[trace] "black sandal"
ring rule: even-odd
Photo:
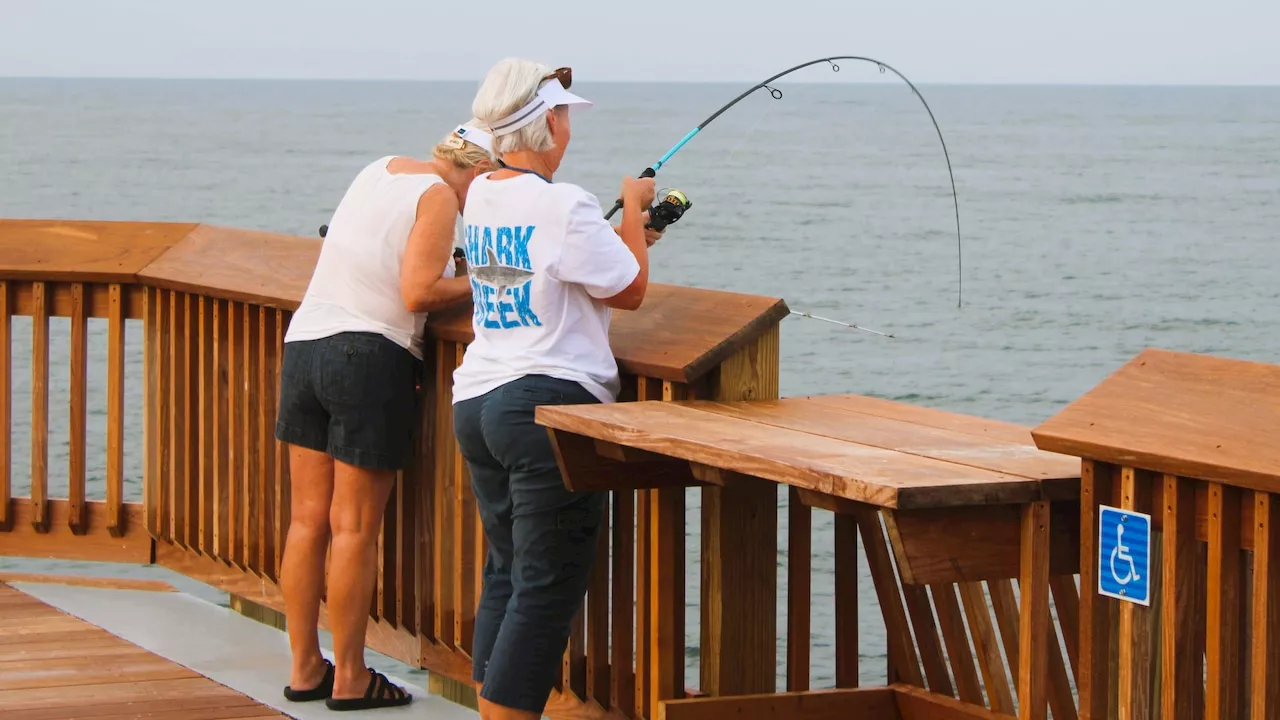
[[[372,676],[363,698],[338,699],[330,697],[326,701],[326,705],[330,710],[339,711],[360,710],[402,706],[410,703],[413,697],[404,690],[393,684],[383,675],[370,668],[368,673]]]
[[[325,671],[320,683],[314,688],[307,690],[295,690],[288,686],[284,688],[283,693],[286,699],[293,702],[306,702],[329,698],[332,692],[335,676],[335,667],[329,660],[324,659]]]

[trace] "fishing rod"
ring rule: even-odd
[[[821,321],[837,325],[856,330],[867,332],[889,338],[895,338],[895,335],[882,332],[841,321],[814,315],[810,313],[792,310],[789,314],[809,319]]]
[[[885,62],[862,56],[833,56],[810,61],[785,70],[753,86],[719,109],[687,134],[658,160],[639,175],[643,178],[652,178],[672,157],[705,128],[721,115],[747,97],[760,89],[767,89],[776,101],[783,97],[782,91],[769,85],[782,77],[808,67],[824,63],[830,64],[834,72],[840,72],[840,67],[836,61],[853,61],[866,62],[876,65],[882,74],[888,69],[905,82],[925,107],[941,142],[951,182],[957,230],[957,250],[959,279],[958,298],[958,308],[962,301],[963,268],[962,263],[960,217],[953,171],[942,132],[930,107],[914,84],[899,71]],[[623,206],[620,198],[604,218],[609,219]]]

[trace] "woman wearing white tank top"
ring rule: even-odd
[[[377,570],[377,538],[396,471],[408,465],[417,403],[415,385],[421,362],[425,313],[468,301],[472,292],[465,271],[457,273],[452,256],[456,225],[473,178],[494,168],[491,136],[471,123],[459,127],[434,149],[431,160],[387,156],[368,165],[356,176],[335,212],[304,299],[291,320],[285,339],[276,438],[290,446],[291,520],[282,560],[281,581],[293,662],[286,698],[300,702],[324,699],[332,710],[351,710],[406,705],[412,697],[364,664],[364,638]],[[334,636],[334,664],[322,658],[317,631],[319,606],[325,583],[326,550],[331,549],[328,609]]]

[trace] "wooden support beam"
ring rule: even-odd
[[[1009,716],[994,712],[984,707],[968,703],[910,686],[897,684],[890,686],[895,692],[899,720],[1008,720]]]
[[[657,720],[721,720],[728,717],[737,720],[771,720],[776,717],[791,720],[834,720],[838,718],[857,718],[861,720],[898,720],[897,694],[892,688],[881,688],[825,690],[688,699],[665,701],[659,704]]]
[[[1029,504],[1023,510],[1021,553],[1022,557],[1022,571],[1019,584],[1021,603],[1018,679],[1019,720],[1045,720],[1047,711],[1048,669],[1048,635],[1051,630],[1049,610],[1049,548],[1050,522],[1049,503],[1043,501]]]
[[[712,696],[772,692],[775,688],[777,640],[777,561],[778,487],[770,482],[743,478],[727,487],[706,487],[702,494],[702,546],[701,689]],[[779,330],[776,325],[722,363],[715,380],[715,400],[777,399],[779,392]]]
[[[973,507],[886,511],[885,515],[904,584],[926,585],[976,582],[1017,578],[1020,571],[1019,539],[1021,530],[1021,505],[991,505]],[[1072,575],[1079,571],[1079,502],[1063,501],[1050,504],[1050,513],[1052,518],[1049,551],[1050,571],[1052,575]]]
[[[1081,509],[1081,557],[1089,560],[1080,566],[1079,661],[1077,668],[1077,683],[1080,695],[1080,717],[1084,720],[1108,720],[1109,699],[1112,680],[1108,665],[1108,653],[1111,646],[1111,632],[1110,611],[1115,602],[1098,594],[1098,568],[1093,559],[1097,557],[1099,533],[1098,517],[1100,504],[1110,504],[1113,484],[1112,466],[1084,459],[1082,464]]]
[[[576,492],[695,487],[701,484],[694,477],[686,461],[661,456],[594,440],[583,435],[547,428],[566,486]]]

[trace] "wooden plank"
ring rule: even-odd
[[[1080,566],[1080,632],[1079,649],[1080,661],[1077,667],[1077,684],[1080,695],[1080,715],[1086,720],[1106,720],[1109,716],[1109,699],[1112,680],[1106,659],[1111,643],[1110,611],[1115,602],[1098,594],[1098,568],[1092,559],[1098,557],[1099,504],[1110,504],[1113,484],[1112,466],[1085,459],[1082,463],[1081,503],[1081,557],[1091,559]]]
[[[228,554],[223,558],[242,570],[247,570],[246,557],[246,517],[248,509],[244,483],[245,460],[243,438],[245,431],[245,419],[242,401],[245,390],[246,375],[243,360],[243,349],[246,342],[242,321],[246,308],[243,303],[232,301],[227,304],[227,345],[228,349],[227,366],[227,432],[226,459],[228,470],[227,486],[228,528]]]
[[[1119,650],[1119,673],[1118,678],[1119,720],[1135,720],[1149,718],[1151,711],[1150,686],[1148,680],[1151,670],[1151,639],[1149,630],[1151,609],[1131,602],[1122,602],[1119,606],[1118,646]],[[1151,476],[1128,467],[1123,467],[1120,480],[1121,508],[1149,514],[1151,507]]]
[[[279,576],[289,521],[291,500],[287,449],[284,444],[273,440],[274,452],[275,497],[274,502],[274,555],[275,579]],[[273,345],[278,361],[270,367],[274,380],[272,400],[278,410],[278,395],[280,384],[280,369],[283,356],[284,339],[288,324],[289,316],[282,311],[276,309],[274,327],[275,339]],[[423,548],[419,551],[425,554],[427,549]],[[422,628],[420,621],[415,628]]]
[[[156,404],[151,408],[156,414],[156,434],[154,492],[151,498],[155,509],[153,533],[156,538],[172,541],[170,521],[170,500],[173,490],[174,459],[171,446],[172,430],[171,419],[174,412],[174,378],[171,365],[168,361],[172,330],[170,323],[171,312],[170,293],[158,290],[155,294],[155,342],[153,350],[156,356]]]
[[[12,422],[11,418],[12,398],[12,330],[10,292],[9,283],[0,279],[0,441],[0,484],[0,531],[8,531],[13,525],[13,510],[11,506],[12,483],[11,479],[12,465],[11,443],[12,439]]]
[[[1252,676],[1250,709],[1253,720],[1262,720],[1280,715],[1280,504],[1271,494],[1255,493],[1254,554],[1250,661],[1249,665]]]
[[[702,489],[702,593],[700,690],[712,696],[771,692],[776,689],[777,621],[778,488],[750,474],[732,477],[732,488],[710,487]],[[712,379],[714,399],[724,401],[777,398],[779,393],[779,367],[780,335],[775,325],[725,359]],[[647,403],[651,406],[675,407],[672,403]],[[701,461],[701,457],[685,457],[681,459]]]
[[[958,588],[972,638],[991,710],[1011,716],[1014,711],[1013,695],[1005,669],[998,640],[981,583],[959,583]]]
[[[475,572],[475,550],[476,524],[478,520],[475,495],[470,482],[468,468],[455,441],[452,446],[455,455],[452,465],[453,509],[454,515],[452,520],[453,580],[455,619],[455,646],[470,655],[474,630],[476,602],[475,585],[471,580]],[[454,368],[460,366],[464,358],[465,346],[457,343],[454,347]],[[579,620],[575,625],[575,630],[580,630]],[[579,671],[575,663],[574,672]]]
[[[1046,450],[1138,467],[1161,473],[1215,480],[1254,490],[1280,492],[1280,460],[1273,451],[1275,439],[1270,429],[1280,425],[1280,403],[1263,402],[1258,399],[1280,397],[1280,366],[1152,349],[1145,351],[1033,432],[1037,445]]]
[[[610,707],[610,656],[609,652],[610,608],[610,564],[611,514],[608,502],[606,502],[598,537],[596,555],[587,595],[586,680],[587,694],[583,699],[593,700],[605,707]]]
[[[929,587],[937,613],[939,624],[954,678],[959,699],[971,704],[982,704],[984,700],[983,691],[978,678],[974,653],[971,648],[954,586],[949,584],[938,584]]]
[[[658,720],[713,720],[730,717],[742,720],[762,720],[770,718],[786,718],[790,720],[828,720],[832,718],[855,717],[861,720],[897,720],[897,694],[890,688],[873,688],[869,689],[841,689],[771,694],[757,694],[728,697],[711,697],[666,701],[659,706]]]
[[[900,539],[894,548],[905,582],[924,585],[1017,578],[1020,570],[1019,540],[1021,529],[1020,506],[1007,504],[957,508],[935,508],[892,512],[893,524]],[[1052,527],[1050,542],[1050,570],[1053,575],[1075,574],[1079,568],[1079,504],[1073,500],[1051,503]]]
[[[684,695],[685,634],[685,490],[678,488],[651,491],[650,495],[651,509],[650,539],[654,559],[650,587],[651,596],[652,648],[649,659],[652,665],[651,708],[655,708],[663,700],[678,698]],[[774,536],[776,544],[776,513],[774,519]]]
[[[434,472],[432,486],[433,497],[432,506],[434,515],[431,530],[433,561],[432,565],[433,581],[433,613],[434,637],[445,647],[454,648],[454,617],[455,609],[452,585],[455,576],[450,544],[445,539],[452,537],[452,498],[454,475],[453,467],[457,454],[452,422],[452,374],[456,366],[456,345],[452,343],[439,343],[437,347],[435,379],[438,394],[435,419]]]
[[[74,535],[70,529],[69,506],[65,500],[51,500],[46,504],[49,530],[42,533],[35,530],[34,511],[28,499],[15,499],[10,503],[15,525],[9,532],[0,533],[0,556],[52,559],[83,560],[145,564],[150,562],[152,542],[144,530],[145,513],[141,504],[129,503],[122,505],[124,526],[134,530],[119,537],[114,537],[107,531],[108,507],[105,503],[86,501],[89,531],[84,535]],[[19,527],[24,523],[31,527]]]
[[[1209,525],[1206,663],[1206,717],[1210,720],[1226,720],[1236,718],[1241,704],[1238,694],[1240,665],[1239,631],[1241,618],[1237,616],[1240,588],[1239,548],[1232,540],[1239,535],[1239,489],[1215,483],[1209,483]]]
[[[321,245],[320,239],[205,225],[193,229],[170,249],[137,273],[138,281],[157,287],[292,311],[297,309],[314,269]]]
[[[859,686],[859,663],[860,653],[858,587],[858,532],[856,519],[852,515],[834,514],[835,613],[835,683],[837,688],[855,688]]]
[[[187,535],[188,524],[197,522],[195,518],[188,517],[187,496],[191,484],[188,445],[189,435],[187,427],[190,404],[187,329],[187,295],[180,293],[168,293],[166,310],[169,341],[161,352],[167,365],[171,391],[170,396],[171,410],[168,416],[170,470],[167,474],[168,482],[168,537],[181,547],[190,548]]]
[[[197,383],[196,400],[197,447],[196,468],[198,483],[197,497],[198,507],[198,540],[196,546],[201,552],[212,555],[216,552],[213,538],[215,520],[214,495],[217,491],[214,480],[215,465],[214,450],[214,411],[215,379],[213,373],[213,357],[214,351],[212,317],[212,306],[206,297],[198,296],[195,301]]]
[[[1047,687],[1048,683],[1047,640],[1051,628],[1049,622],[1049,549],[1050,521],[1049,503],[1042,501],[1028,504],[1023,513],[1022,556],[1022,570],[1019,583],[1021,603],[1018,681],[1019,720],[1044,720],[1047,712]]]
[[[630,375],[645,376],[661,381],[691,383],[708,375],[717,367],[761,337],[777,331],[778,325],[790,312],[783,300],[723,291],[650,283],[642,306],[636,310],[615,314],[610,327],[610,346],[622,372]],[[470,308],[460,308],[446,313],[433,313],[428,320],[429,337],[468,344],[473,338]]]
[[[911,621],[929,689],[950,696],[956,695],[947,668],[934,619],[933,610],[926,586],[912,577],[909,567],[903,564],[905,540],[897,521],[897,514],[892,511],[883,511],[882,515],[897,564],[897,570],[908,613]]]
[[[0,226],[0,278],[76,282],[131,282],[135,274],[194,228],[193,224],[137,222],[121,222],[2,219]]]
[[[1031,442],[1029,430],[1020,429],[1020,443],[978,435],[979,430],[966,431],[933,427],[894,418],[887,418],[846,408],[843,403],[849,396],[833,398],[790,398],[782,400],[731,403],[707,402],[692,403],[692,407],[711,413],[769,426],[801,432],[946,462],[1038,480],[1078,481],[1079,461],[1074,457],[1041,451]],[[986,420],[955,414],[954,424],[970,423],[980,428],[986,426]]]
[[[70,328],[69,418],[68,493],[71,529],[77,534],[81,534],[87,530],[86,491],[88,359],[88,320],[84,284],[76,283],[71,286],[73,306]]]
[[[825,405],[847,412],[861,413],[879,418],[895,420],[919,426],[926,429],[930,428],[969,435],[987,442],[1033,445],[1030,428],[1015,424],[906,403],[854,394],[836,394],[809,397],[803,399],[818,404]]]
[[[154,592],[177,592],[176,588],[166,582],[159,580],[131,578],[96,577],[76,575],[5,572],[0,572],[0,584],[27,583],[52,584],[80,587],[135,590],[142,590]],[[44,606],[41,602],[17,590],[11,591],[34,604]]]
[[[1162,709],[1165,717],[1175,720],[1192,720],[1203,716],[1204,692],[1202,648],[1196,644],[1196,626],[1200,617],[1195,601],[1197,583],[1203,584],[1204,578],[1200,572],[1195,531],[1195,482],[1166,474],[1162,479],[1164,486],[1161,507],[1163,518],[1163,592],[1161,606],[1161,644],[1164,649],[1179,648],[1178,652],[1164,651],[1161,656]]]
[[[896,696],[898,716],[899,720],[1007,720],[1008,716],[993,712],[979,705],[967,703],[904,685],[892,685]]]
[[[883,507],[910,508],[1027,502],[1040,497],[1040,482],[979,469],[719,416],[677,403],[612,403],[595,405],[541,407],[536,410],[537,423],[556,429],[728,470]]]
[[[230,340],[228,334],[228,302],[211,298],[212,346],[213,344],[211,379],[213,385],[211,397],[212,455],[213,460],[212,493],[213,549],[211,556],[229,562],[232,546],[231,533],[232,517],[230,505],[231,491],[229,416],[229,401],[228,365],[231,355]]]
[[[50,526],[48,483],[49,382],[49,318],[47,308],[44,282],[36,282],[33,287],[36,300],[32,321],[31,398],[31,423],[30,428],[31,446],[30,481],[31,493],[32,523],[37,532],[47,532]]]
[[[1071,576],[1051,576],[1050,581],[1051,592],[1063,638],[1073,677],[1077,677],[1080,664],[1078,649],[1080,636],[1080,596],[1076,586],[1075,578]]]
[[[634,631],[636,608],[634,588],[635,568],[635,493],[630,490],[613,493],[612,548],[612,587],[610,679],[610,707],[629,714],[635,709],[636,685],[637,681],[633,665],[633,649],[637,635]]]
[[[242,500],[244,507],[242,534],[244,549],[244,565],[252,572],[262,575],[265,569],[261,562],[261,531],[267,524],[263,518],[261,497],[262,471],[261,465],[259,396],[262,390],[258,360],[260,353],[260,308],[245,306],[241,315],[241,333],[242,343],[241,364],[242,372],[240,405],[241,423],[241,466]]]
[[[924,684],[916,649],[907,620],[884,533],[880,523],[880,514],[876,509],[862,505],[854,512],[863,542],[871,576],[873,580],[886,626],[887,647],[898,677],[906,684],[922,688]]]
[[[51,318],[72,318],[75,304],[72,292],[75,282],[53,282],[47,277],[38,282],[45,282],[45,300],[47,312]],[[86,316],[90,318],[107,318],[110,307],[110,285],[119,283],[98,282],[90,284],[88,280],[84,280],[84,303]],[[35,305],[35,299],[33,293],[34,281],[15,281],[9,281],[11,314],[15,316],[32,316]],[[140,285],[123,284],[123,298],[126,318],[140,320],[144,317],[144,309],[146,288]]]
[[[787,691],[796,692],[810,689],[811,627],[811,611],[812,510],[802,502],[795,488],[788,488],[787,599],[787,658],[786,663]],[[851,646],[841,627],[841,611],[847,607],[837,607],[836,620],[837,624],[836,639],[837,687],[852,687],[840,682],[840,666],[848,663],[845,655],[852,653],[854,657],[856,681],[856,663],[857,637],[855,628]],[[852,587],[856,596],[856,553],[852,560],[852,567],[841,568],[840,547],[837,543],[836,560],[837,589],[836,596],[839,604],[841,591]],[[844,562],[847,567],[850,559],[844,558]]]
[[[42,659],[0,663],[0,691],[74,687],[120,681],[121,676],[137,681],[201,677],[193,671],[139,649],[133,653],[115,656],[110,665],[105,665],[99,657]]]
[[[123,535],[129,530],[124,523],[124,443],[125,353],[125,290],[120,284],[111,284],[109,291],[108,332],[106,481],[106,521],[108,530],[115,538]]]

